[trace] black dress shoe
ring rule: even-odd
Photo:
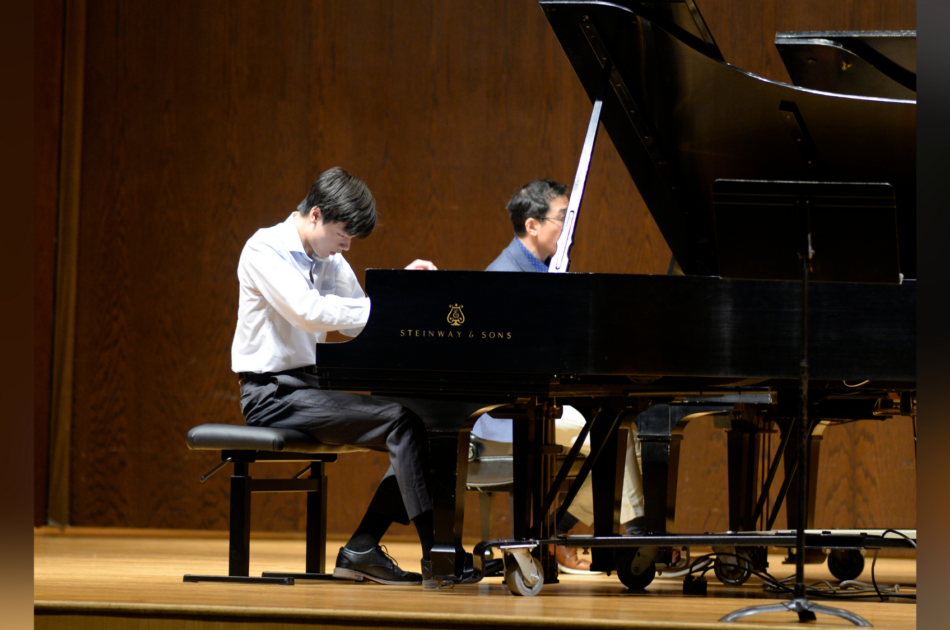
[[[418,573],[405,571],[399,568],[394,559],[379,545],[370,550],[363,552],[353,551],[344,547],[340,549],[333,573],[334,578],[358,581],[369,580],[382,584],[393,585],[410,585],[423,583],[422,576]]]
[[[470,584],[479,582],[482,578],[498,573],[504,566],[503,561],[499,559],[495,559],[488,561],[485,565],[485,574],[475,571],[472,554],[466,553],[463,560],[463,569],[462,576],[451,583],[456,584]],[[424,588],[437,588],[442,585],[433,579],[432,565],[431,560],[421,560],[422,574],[422,582]]]

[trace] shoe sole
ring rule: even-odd
[[[365,573],[348,569],[340,568],[335,568],[332,576],[336,579],[361,582],[366,580],[385,585],[418,585],[424,582],[421,580],[409,581],[387,580]]]
[[[603,575],[604,573],[600,571],[583,570],[570,568],[566,567],[558,562],[559,571],[569,574],[574,575],[592,576]]]

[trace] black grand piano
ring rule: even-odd
[[[860,96],[874,96],[897,99],[916,100],[916,31],[813,31],[809,32],[781,32],[776,34],[775,44],[795,85],[821,91]]]
[[[857,419],[916,413],[915,100],[830,93],[772,82],[726,63],[693,1],[597,2],[543,0],[540,4],[593,103],[603,93],[601,120],[685,275],[511,274],[458,271],[367,270],[365,287],[374,305],[366,329],[355,340],[318,347],[318,373],[325,388],[370,392],[405,403],[425,420],[430,437],[436,535],[432,566],[436,579],[449,586],[462,571],[461,539],[469,431],[480,413],[493,410],[515,420],[515,539],[554,540],[550,516],[557,483],[552,421],[567,402],[584,412],[592,438],[596,536],[609,540],[617,534],[623,428],[640,415],[648,532],[666,533],[669,499],[675,488],[675,425],[694,408],[728,412],[734,421],[792,423],[798,398],[802,286],[797,280],[756,280],[756,254],[775,236],[734,220],[737,231],[717,231],[717,181],[747,181],[890,185],[890,240],[879,249],[886,281],[816,281],[809,286],[809,406],[813,419]],[[812,208],[816,220],[834,216],[837,228],[853,226],[853,242],[872,238],[861,226],[866,209],[859,204],[841,215],[827,198]],[[593,548],[595,570],[624,569],[616,548],[606,545]],[[548,583],[557,579],[546,545],[533,545],[534,561]],[[749,497],[730,519],[731,529],[749,529]],[[560,313],[558,321],[529,317],[538,311]],[[509,544],[505,554],[522,563],[525,555]],[[721,270],[752,269],[746,277]]]

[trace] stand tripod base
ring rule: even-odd
[[[797,598],[784,603],[754,606],[741,609],[733,612],[720,619],[721,622],[733,622],[745,617],[761,613],[780,612],[793,612],[798,614],[799,621],[803,622],[816,620],[816,612],[844,618],[857,626],[870,627],[870,623],[862,617],[849,611],[814,603],[804,598]]]

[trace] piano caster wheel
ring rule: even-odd
[[[714,572],[719,581],[730,586],[739,586],[746,582],[751,575],[752,564],[747,554],[741,551],[736,553],[736,556],[730,556],[721,558],[717,557],[714,564]]]
[[[618,560],[617,571],[620,581],[628,588],[632,590],[643,590],[654,580],[656,573],[654,558],[656,554],[656,548],[651,547],[647,548],[634,548],[622,554]]]
[[[542,568],[539,562],[525,550],[518,550],[511,553],[506,553],[504,557],[505,573],[505,581],[511,593],[520,596],[535,596],[541,591],[544,581]]]
[[[860,550],[854,549],[834,549],[830,551],[827,561],[829,570],[839,581],[853,580],[857,579],[863,571],[865,566],[865,559]]]

